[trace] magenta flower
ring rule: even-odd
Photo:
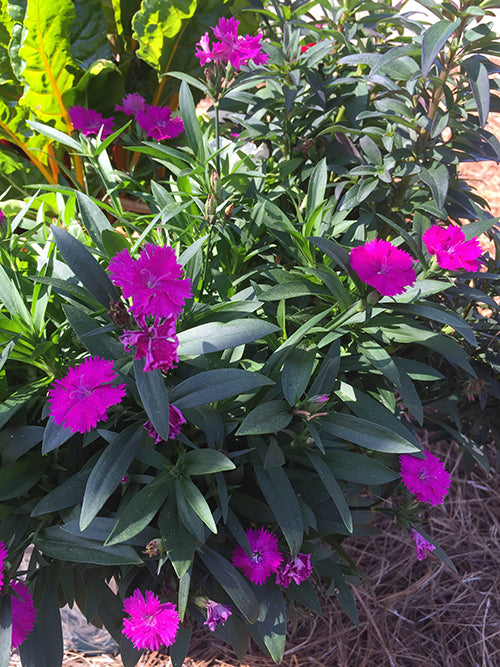
[[[171,119],[171,111],[169,107],[165,107],[145,105],[144,109],[137,112],[136,117],[136,121],[148,136],[158,141],[177,137],[184,129],[183,121],[177,117]]]
[[[101,138],[104,139],[113,133],[114,118],[105,118],[98,112],[92,109],[87,109],[81,106],[71,106],[68,111],[71,121],[75,130],[79,130],[84,136],[97,135],[102,127],[102,133]]]
[[[124,600],[124,611],[131,616],[124,619],[124,628],[121,632],[129,638],[137,649],[144,649],[157,650],[163,645],[167,647],[174,643],[180,622],[180,618],[175,605],[169,602],[161,603],[157,595],[149,590],[145,590],[145,599],[138,587],[132,595]]]
[[[262,34],[252,37],[250,35],[238,36],[239,19],[231,18],[227,19],[221,18],[217,26],[212,28],[214,36],[219,41],[210,46],[210,40],[208,32],[200,38],[195,54],[200,60],[200,65],[204,66],[209,62],[225,65],[229,62],[237,71],[251,60],[257,65],[264,64],[268,59],[268,55],[263,53],[261,49]]]
[[[453,225],[443,228],[438,225],[433,225],[423,234],[422,238],[429,253],[436,255],[437,264],[442,268],[455,271],[459,269],[464,269],[468,271],[478,271],[480,264],[478,259],[482,253],[481,247],[477,238],[466,240],[462,229]]]
[[[145,358],[146,359],[143,371],[148,372],[157,369],[161,369],[166,372],[172,368],[178,361],[177,348],[178,350],[178,340],[175,328],[176,320],[172,317],[167,317],[159,325],[156,318],[151,326],[148,326],[144,323],[141,330],[125,330],[120,339],[127,351],[133,346],[136,348],[134,358],[139,359]]]
[[[436,547],[425,539],[419,532],[412,528],[409,532],[410,537],[415,541],[416,545],[416,549],[417,559],[420,561],[426,559],[428,553],[433,551]]]
[[[122,105],[115,105],[115,111],[121,111],[127,115],[132,115],[134,116],[138,113],[144,110],[146,103],[145,99],[137,93],[132,93],[125,96],[122,100]]]
[[[0,228],[2,227],[5,221],[6,217],[5,213],[0,208]]]
[[[227,620],[232,613],[230,605],[229,607],[211,600],[207,600],[206,603],[207,620],[203,623],[208,626],[209,630],[213,632],[217,626],[224,625]]]
[[[14,649],[20,646],[34,627],[36,618],[36,610],[34,606],[31,592],[28,587],[24,583],[17,581],[11,581],[11,588],[17,595],[11,595],[12,625],[12,639],[11,648]]]
[[[7,558],[8,552],[6,547],[4,543],[0,541],[0,590],[1,590],[3,583],[5,566],[5,562]]]
[[[444,465],[437,456],[433,455],[430,451],[424,450],[425,459],[417,458],[409,454],[404,454],[400,456],[401,467],[400,472],[403,482],[407,489],[413,493],[419,501],[433,505],[441,504],[448,492],[451,481],[451,476],[445,468]]]
[[[116,254],[110,263],[108,269],[111,275],[111,279],[114,284],[121,287],[125,298],[132,298],[131,312],[141,323],[147,315],[169,318],[178,315],[183,309],[185,300],[191,295],[191,285],[189,279],[183,277],[182,266],[176,262],[176,257],[172,248],[168,246],[156,246],[152,244],[146,244],[141,251],[138,259],[133,260],[127,248]]]
[[[249,528],[246,533],[251,552],[250,556],[239,544],[234,551],[232,557],[232,562],[235,567],[241,568],[246,576],[255,584],[262,585],[273,572],[277,572],[281,564],[283,557],[278,548],[278,541],[276,535],[263,528],[255,529]]]
[[[64,377],[55,381],[48,392],[50,408],[50,414],[56,424],[61,425],[73,432],[83,433],[91,430],[99,421],[107,419],[107,411],[109,407],[120,402],[126,393],[124,384],[116,386],[111,383],[118,377],[113,368],[113,362],[97,357],[90,357],[74,368],[70,368]]]
[[[181,411],[175,405],[169,404],[169,439],[174,439],[181,432],[182,426],[186,421]],[[150,437],[154,439],[156,444],[162,441],[162,439],[155,429],[150,419],[145,422],[144,427]]]
[[[416,280],[416,274],[413,268],[413,258],[407,253],[387,241],[379,239],[374,239],[363,246],[359,246],[352,249],[350,255],[351,267],[358,275],[361,280],[376,289],[384,296],[392,296],[403,293],[407,286],[413,285]]]
[[[286,588],[290,586],[292,580],[298,585],[305,580],[311,575],[313,569],[311,563],[311,554],[299,554],[294,558],[289,560],[281,570],[277,572],[276,579],[276,584],[280,585]]]

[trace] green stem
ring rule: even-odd
[[[219,176],[221,172],[220,161],[220,130],[219,107],[219,102],[214,100],[215,122],[215,127],[216,149],[216,169]]]
[[[208,269],[212,248],[212,235],[213,225],[209,223],[209,231],[206,251],[200,288],[197,297],[198,302],[202,302],[201,301],[204,291],[205,285],[207,277]]]

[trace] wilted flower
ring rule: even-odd
[[[160,369],[166,372],[173,367],[174,364],[178,362],[178,354],[177,356],[178,342],[175,326],[176,321],[174,317],[167,317],[159,325],[156,318],[151,326],[148,326],[144,323],[140,330],[125,330],[120,339],[127,351],[133,346],[136,348],[134,358],[139,359],[145,358],[144,372],[148,372],[156,369]]]
[[[115,111],[121,111],[127,115],[135,115],[141,111],[143,111],[146,105],[146,101],[140,94],[136,93],[132,93],[125,96],[122,100],[122,105],[115,105]]]
[[[200,60],[201,67],[211,62],[224,65],[230,63],[237,71],[251,60],[257,65],[264,64],[268,59],[268,55],[263,53],[261,49],[262,34],[252,37],[250,35],[238,36],[239,20],[232,18],[221,18],[217,26],[212,28],[214,37],[221,41],[215,42],[210,48],[210,40],[208,32],[200,38],[196,55]]]
[[[483,252],[477,238],[466,240],[465,235],[462,229],[453,225],[443,228],[438,225],[433,225],[424,233],[422,237],[427,249],[430,254],[435,254],[438,265],[442,268],[450,270],[464,269],[470,271],[476,271],[480,268],[478,259]]]
[[[159,539],[154,539],[148,542],[143,553],[147,554],[150,558],[161,555],[167,552],[163,540]]]
[[[410,529],[409,534],[412,539],[415,540],[416,546],[417,559],[420,561],[426,559],[428,553],[432,551],[436,548],[434,544],[429,543],[421,534],[414,529]]]
[[[181,411],[175,405],[169,404],[169,439],[174,439],[181,432],[182,426],[186,421]],[[144,427],[150,436],[150,437],[154,439],[156,444],[162,441],[162,439],[155,429],[151,421],[149,419],[144,423]]]
[[[178,136],[184,129],[183,121],[179,117],[171,118],[171,111],[169,107],[165,107],[146,105],[144,108],[136,113],[136,121],[146,134],[157,141],[174,138]]]
[[[216,627],[220,625],[224,625],[230,615],[232,615],[231,607],[216,602],[212,600],[206,600],[205,604],[207,615],[207,620],[203,623],[207,625],[210,631],[215,631]]]
[[[133,260],[128,249],[124,249],[115,255],[109,265],[108,270],[111,275],[111,279],[114,284],[121,287],[125,298],[132,298],[131,310],[137,320],[141,320],[148,315],[168,318],[177,315],[182,311],[185,301],[191,294],[191,285],[189,279],[183,277],[182,266],[177,263],[175,253],[170,246],[158,246],[148,243],[142,249],[138,259]]]
[[[409,454],[404,454],[400,456],[401,467],[400,472],[403,482],[408,489],[413,493],[419,501],[436,505],[442,503],[448,492],[451,481],[451,476],[445,468],[444,465],[437,456],[433,455],[430,451],[424,450],[424,459],[417,458]]]
[[[71,106],[68,111],[71,121],[75,130],[79,130],[84,136],[97,135],[102,128],[101,138],[103,139],[112,134],[114,122],[113,118],[104,118],[98,111],[91,109],[87,109],[81,106]]]
[[[174,643],[180,622],[180,618],[175,605],[169,602],[161,603],[157,595],[146,589],[144,598],[140,590],[136,589],[132,595],[124,600],[124,611],[131,616],[124,619],[124,628],[121,632],[129,638],[137,649],[144,649],[157,650],[163,645],[167,647]]]
[[[251,551],[250,556],[239,544],[233,553],[232,558],[233,565],[242,569],[245,575],[255,584],[262,585],[273,572],[277,572],[282,561],[283,557],[278,548],[277,536],[263,528],[255,529],[249,528],[246,532],[246,536],[248,540]]]
[[[281,570],[277,572],[276,579],[276,583],[288,589],[292,580],[298,585],[305,580],[311,575],[313,569],[311,563],[311,554],[299,554],[294,558],[289,560]]]
[[[48,401],[50,405],[50,414],[56,424],[61,425],[73,432],[83,433],[92,429],[99,421],[107,419],[107,411],[109,407],[120,402],[126,393],[125,384],[117,385],[111,384],[118,377],[113,368],[113,362],[97,357],[90,357],[74,368],[70,368],[67,374],[62,378],[55,381],[48,393]]]
[[[363,246],[359,246],[352,249],[350,255],[351,266],[362,281],[375,288],[381,294],[385,296],[392,296],[403,293],[407,287],[413,285],[416,280],[416,274],[413,268],[413,258],[409,254],[395,246],[390,242],[379,239],[374,239]]]

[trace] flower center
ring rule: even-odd
[[[146,286],[149,288],[154,288],[156,285],[158,281],[158,277],[153,274],[149,269],[145,268],[141,270],[141,275],[144,276],[146,282]]]
[[[77,401],[88,398],[92,393],[94,387],[87,387],[83,385],[80,380],[80,386],[71,391],[69,395],[71,399]]]
[[[420,479],[425,481],[427,479],[428,473],[428,472],[425,467],[421,467],[419,471],[419,475],[418,475]]]
[[[262,556],[261,552],[257,551],[253,552],[252,553],[251,560],[255,563],[260,563],[262,560]]]

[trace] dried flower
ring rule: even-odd
[[[211,62],[224,65],[229,62],[237,71],[251,60],[257,65],[264,64],[268,59],[268,55],[263,53],[261,49],[262,34],[251,37],[250,35],[238,36],[239,19],[231,18],[221,18],[217,26],[212,28],[214,37],[221,41],[215,42],[210,48],[210,40],[208,32],[200,38],[195,54],[200,60],[201,67]]]
[[[124,611],[131,616],[124,619],[124,628],[121,632],[129,638],[137,649],[144,649],[157,650],[163,645],[167,647],[174,643],[180,622],[180,618],[175,605],[169,602],[161,603],[159,597],[150,590],[145,590],[145,599],[140,590],[136,589],[132,595],[124,600]]]
[[[231,614],[232,616],[231,606],[227,606],[216,602],[212,600],[206,600],[205,604],[207,615],[207,620],[203,623],[208,626],[209,630],[213,632],[217,626],[224,625]]]
[[[107,419],[107,411],[109,407],[120,402],[126,393],[124,384],[116,386],[111,383],[118,377],[113,368],[113,362],[97,357],[90,357],[74,368],[70,368],[67,374],[62,378],[54,382],[48,392],[50,408],[50,414],[56,424],[62,425],[73,432],[83,433],[92,429],[99,421]]]
[[[12,624],[12,637],[11,648],[14,649],[20,646],[34,627],[37,613],[33,603],[33,598],[31,592],[26,584],[18,581],[12,581],[10,585],[15,594],[11,596]]]
[[[430,254],[435,254],[438,265],[442,268],[450,270],[454,270],[464,269],[468,271],[476,271],[480,268],[478,259],[482,253],[481,247],[477,238],[466,240],[465,235],[462,229],[453,225],[443,228],[438,225],[433,225],[426,231],[422,237],[427,249]]]
[[[182,426],[186,421],[181,411],[175,405],[169,404],[169,439],[174,439],[181,432]],[[143,426],[153,440],[154,439],[156,444],[162,441],[162,439],[155,429],[151,421],[148,419]]]
[[[121,111],[127,115],[132,115],[134,116],[138,113],[144,110],[146,103],[145,99],[141,95],[137,93],[132,93],[125,96],[122,100],[122,105],[115,105],[115,111]]]
[[[289,560],[281,570],[277,572],[276,579],[276,583],[288,589],[292,580],[298,585],[305,580],[311,575],[313,569],[311,563],[311,554],[299,554],[294,558]]]
[[[417,559],[420,561],[426,559],[428,553],[432,551],[436,548],[434,544],[429,543],[421,534],[414,529],[410,529],[409,534],[412,539],[415,540],[416,545],[416,549]]]
[[[136,115],[136,121],[146,134],[157,141],[174,138],[178,136],[184,129],[183,121],[179,118],[171,118],[171,110],[168,106],[162,107],[149,105],[145,105],[144,109],[140,110]]]
[[[68,109],[69,116],[75,130],[79,130],[85,136],[94,135],[98,135],[102,127],[101,139],[104,139],[113,133],[114,118],[104,118],[98,111],[91,109],[87,109],[81,106],[73,106]]]
[[[191,295],[191,284],[188,278],[183,278],[182,266],[176,262],[175,252],[168,246],[158,246],[148,243],[142,249],[138,259],[133,260],[128,249],[121,251],[114,256],[108,267],[112,282],[116,285],[121,287],[125,298],[132,298],[131,311],[138,320],[142,322],[145,316],[155,316],[168,318],[179,314],[183,309],[185,300]]]
[[[420,501],[436,505],[442,503],[448,492],[451,481],[451,476],[445,468],[444,465],[437,456],[433,455],[430,451],[424,450],[424,459],[417,458],[409,454],[404,454],[400,456],[401,467],[400,472],[403,482],[408,489],[415,494],[416,498]]]
[[[159,539],[154,539],[148,542],[143,553],[147,554],[150,558],[154,557],[159,556],[166,553],[166,548],[163,540]]]
[[[359,246],[352,249],[350,254],[351,266],[362,281],[375,288],[381,294],[385,296],[392,296],[403,293],[407,287],[413,285],[416,280],[416,274],[413,268],[413,259],[409,254],[395,246],[390,242],[379,239],[374,239],[363,246]]]
[[[255,584],[262,585],[273,572],[277,572],[282,561],[283,557],[278,548],[278,541],[276,535],[263,528],[255,529],[249,528],[246,532],[246,536],[248,540],[251,552],[250,556],[239,544],[233,553],[232,558],[233,565],[242,569],[245,575]]]

